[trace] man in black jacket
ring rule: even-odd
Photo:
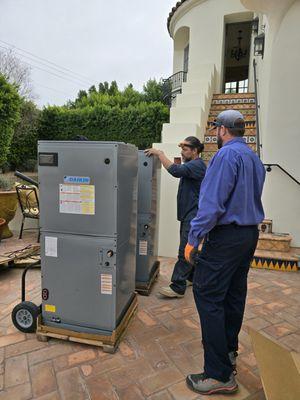
[[[192,136],[186,138],[180,145],[183,164],[176,164],[169,160],[163,151],[152,148],[144,151],[149,156],[157,156],[162,164],[171,175],[180,179],[177,197],[177,218],[180,222],[180,244],[178,254],[178,259],[174,267],[170,286],[160,288],[160,294],[169,298],[179,298],[184,296],[187,285],[192,284],[193,278],[193,267],[185,259],[184,254],[184,250],[187,243],[190,226],[190,222],[196,215],[198,206],[200,187],[206,171],[206,166],[202,159],[199,157],[204,147],[198,138]]]

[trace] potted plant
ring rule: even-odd
[[[6,177],[0,174],[0,217],[6,221],[2,228],[3,228],[2,235],[2,239],[11,238],[13,235],[8,226],[8,224],[15,216],[17,209],[18,203],[16,191],[14,188],[14,181],[13,183]]]

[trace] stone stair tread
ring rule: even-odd
[[[224,94],[226,93],[213,94],[213,99],[220,99],[237,98],[255,98],[255,93],[249,92],[245,93],[232,93]]]
[[[290,252],[283,252],[271,250],[256,250],[254,256],[256,257],[263,258],[272,259],[280,261],[280,260],[287,261],[299,261],[300,259],[300,249],[298,248],[290,248]]]
[[[259,240],[263,240],[278,241],[284,241],[288,242],[292,240],[292,236],[290,234],[280,233],[263,233],[261,232],[259,236]]]

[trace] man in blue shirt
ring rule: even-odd
[[[160,288],[160,294],[169,298],[183,297],[186,290],[187,282],[192,284],[193,276],[193,266],[185,260],[184,253],[185,247],[187,243],[190,226],[190,222],[195,216],[197,212],[198,206],[200,186],[206,172],[206,168],[205,164],[199,155],[203,150],[203,145],[198,138],[192,136],[187,138],[179,144],[184,164],[176,164],[167,158],[163,151],[151,148],[145,151],[148,156],[154,155],[159,158],[162,164],[173,177],[180,178],[177,199],[177,218],[180,222],[180,243],[178,255],[178,259],[174,267],[170,286]]]
[[[228,110],[219,114],[214,124],[216,129],[219,150],[211,160],[201,187],[197,216],[191,222],[191,227],[185,252],[185,258],[195,265],[193,288],[195,301],[200,318],[204,351],[204,373],[189,375],[186,380],[189,388],[201,394],[234,393],[238,388],[234,375],[238,345],[238,335],[241,328],[246,300],[248,270],[258,242],[258,224],[265,218],[261,198],[265,177],[265,169],[259,158],[247,145],[244,140],[245,124],[241,112]],[[202,250],[198,251],[200,240],[204,239]]]

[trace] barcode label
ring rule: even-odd
[[[101,274],[101,294],[112,295],[112,275],[110,274]]]
[[[140,240],[139,243],[139,255],[146,256],[148,253],[148,242],[144,240]]]

